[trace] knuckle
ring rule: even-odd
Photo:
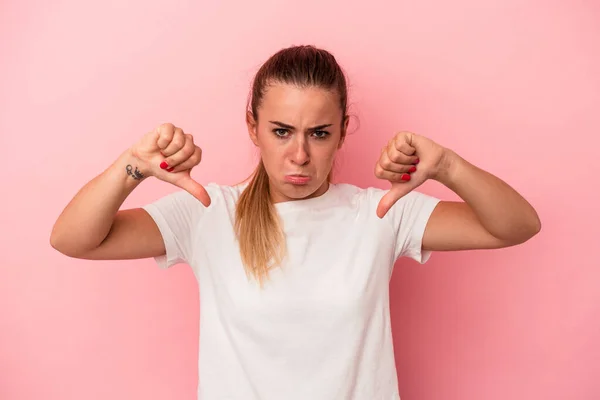
[[[195,147],[193,143],[189,140],[187,140],[184,136],[183,138],[183,147],[187,153],[192,153],[195,151]]]
[[[172,124],[162,124],[157,128],[158,136],[158,143],[159,147],[164,149],[169,143],[170,142],[173,135],[173,133]]]
[[[183,150],[184,156],[188,159],[195,155],[195,150],[194,148],[189,146],[185,146]]]
[[[198,154],[194,152],[188,159],[191,164],[195,165],[199,163],[200,159]]]
[[[175,128],[175,126],[171,123],[164,123],[159,126],[159,130],[162,132],[168,133],[173,131]]]
[[[171,143],[177,147],[180,148],[185,144],[183,137],[180,135],[175,135],[173,138]]]

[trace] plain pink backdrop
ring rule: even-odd
[[[388,187],[372,175],[379,150],[397,129],[424,134],[511,183],[537,208],[543,223],[543,232],[523,246],[496,251],[435,254],[424,267],[408,260],[398,263],[391,283],[394,338],[402,400],[498,400],[502,399],[591,400],[600,398],[600,289],[598,161],[600,109],[600,3],[592,1],[344,1],[310,0],[287,2],[268,0],[242,1],[7,1],[0,2],[0,145],[2,156],[0,227],[0,400],[195,399],[197,372],[197,285],[187,265],[161,272],[151,260],[96,262],[69,259],[50,248],[49,234],[56,217],[79,188],[109,165],[123,150],[156,125],[169,120],[193,133],[204,150],[204,160],[193,176],[201,182],[237,183],[248,175],[257,159],[244,127],[245,103],[252,74],[269,55],[287,45],[311,43],[332,50],[347,71],[351,84],[353,127],[338,164],[338,179],[363,186]],[[125,207],[136,207],[177,189],[149,179],[127,200]],[[447,199],[456,198],[446,188],[427,182],[420,190]]]

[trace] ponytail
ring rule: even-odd
[[[235,228],[239,244],[241,258],[248,277],[253,276],[262,286],[271,268],[280,264],[285,256],[285,239],[279,218],[271,197],[269,186],[269,177],[261,160],[249,183],[240,196],[236,208]]]

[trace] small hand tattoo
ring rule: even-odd
[[[137,167],[132,172],[133,168],[131,165],[127,165],[126,169],[128,175],[132,176],[133,179],[137,180],[141,180],[145,178],[145,176],[139,171]]]

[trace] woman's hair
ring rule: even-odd
[[[261,159],[237,204],[235,226],[240,248],[241,258],[248,275],[257,279],[261,285],[268,276],[269,269],[281,263],[286,253],[285,238],[279,218],[271,198],[268,175]],[[341,68],[332,54],[325,50],[310,46],[293,46],[279,51],[270,57],[261,67],[255,76],[248,102],[248,109],[257,124],[259,117],[259,109],[264,96],[270,85],[277,84],[291,84],[301,88],[316,87],[333,91],[338,95],[342,112],[342,135],[345,135],[344,122],[347,116],[348,99],[346,79]]]

